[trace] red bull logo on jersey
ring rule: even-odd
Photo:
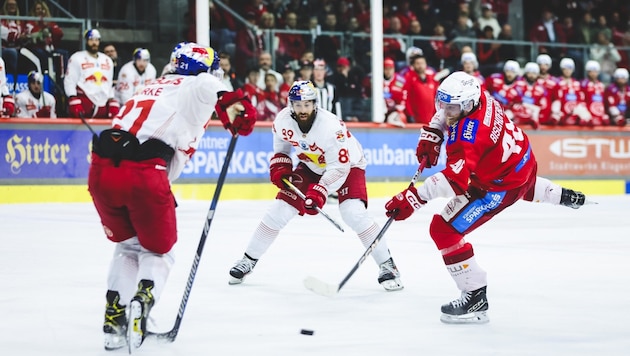
[[[336,132],[336,140],[339,142],[344,142],[345,140],[345,134],[341,130]]]
[[[89,82],[91,81],[98,85],[100,85],[105,82],[108,82],[108,78],[105,76],[99,71],[98,71],[96,72],[95,72],[91,75],[86,77],[84,80],[85,82]]]

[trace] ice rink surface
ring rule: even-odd
[[[440,322],[440,305],[460,296],[429,235],[428,226],[433,214],[440,211],[446,200],[433,201],[405,222],[394,222],[385,236],[406,288],[398,292],[385,292],[377,282],[378,268],[370,256],[335,298],[321,297],[304,288],[302,280],[309,275],[337,284],[365,251],[355,234],[341,221],[336,205],[327,204],[324,209],[347,229],[342,234],[321,216],[296,217],[284,230],[242,285],[229,286],[228,271],[239,258],[271,201],[219,201],[179,334],[174,343],[163,345],[149,339],[135,354],[140,355],[467,355],[630,355],[630,196],[590,197],[600,203],[575,210],[563,207],[520,202],[468,236],[475,249],[478,262],[488,273],[489,323],[484,325],[447,325]],[[115,244],[106,240],[92,204],[44,204],[0,205],[0,309],[3,317],[0,323],[0,354],[7,356],[54,355],[73,356],[126,354],[126,351],[105,352],[102,345],[102,326],[108,265]],[[210,202],[206,201],[180,201],[178,211],[179,243],[175,246],[176,262],[161,299],[151,312],[158,332],[172,329]],[[385,223],[384,199],[373,199],[368,208],[379,224]],[[300,335],[301,328],[314,330],[314,336]]]

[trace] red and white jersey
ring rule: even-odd
[[[299,161],[304,164],[314,173],[322,175],[319,184],[324,186],[329,192],[338,190],[346,180],[351,168],[365,169],[367,162],[364,156],[362,147],[358,141],[349,131],[344,122],[331,112],[318,108],[313,124],[308,133],[303,133],[300,129],[296,120],[292,118],[290,107],[286,107],[278,113],[273,124],[273,145],[274,153],[283,153],[290,156],[293,148]]]
[[[597,118],[601,120],[605,123],[608,123],[609,118],[605,110],[604,94],[605,90],[605,86],[600,80],[592,81],[588,79],[584,79],[581,83],[581,89],[583,93],[586,106],[588,110],[594,119]]]
[[[552,102],[555,98],[552,96],[555,94],[557,85],[558,84],[558,80],[556,77],[548,76],[546,78],[542,77],[537,78],[537,83],[545,88],[547,92],[548,99]]]
[[[146,85],[153,80],[155,80],[157,75],[155,67],[149,62],[144,72],[140,74],[134,65],[134,61],[130,61],[122,66],[119,73],[115,90],[115,97],[119,102],[122,105],[135,94],[141,91],[144,87]]]
[[[486,90],[505,108],[510,107],[519,97],[519,95],[515,88],[515,85],[518,80],[518,76],[512,83],[507,83],[504,73],[495,73],[486,78]]]
[[[536,116],[536,118],[542,122],[545,122],[546,118],[549,116],[551,109],[548,92],[541,82],[537,80],[532,83],[529,82],[525,79],[516,81],[515,85],[520,97],[519,101],[527,107],[535,106],[536,108],[532,114]]]
[[[6,70],[5,64],[4,60],[0,57],[0,95],[4,97],[10,95],[10,94],[7,83]]]
[[[500,192],[519,187],[525,184],[532,171],[537,165],[528,138],[525,133],[506,117],[501,104],[486,93],[482,93],[479,108],[455,124],[448,127],[448,135],[446,143],[447,162],[446,167],[442,172],[445,176],[456,194],[461,194],[467,190],[470,185],[486,191]],[[444,119],[436,115],[431,123],[431,127],[441,127],[439,121]]]
[[[573,115],[574,109],[584,101],[584,93],[582,92],[580,84],[578,80],[571,78],[562,78],[557,85],[553,97],[556,100],[560,102],[560,110],[562,114],[569,115]]]
[[[171,74],[161,77],[150,83],[139,93],[127,101],[119,113],[112,121],[112,127],[127,131],[136,136],[141,144],[150,138],[158,139],[175,149],[175,154],[168,167],[168,180],[173,181],[179,177],[187,162],[196,150],[205,131],[206,126],[215,110],[218,92],[227,90],[224,84],[216,77],[208,73],[202,73],[196,76],[186,76]]]
[[[54,96],[46,91],[42,91],[39,99],[34,97],[30,90],[24,90],[15,96],[16,110],[16,116],[22,118],[38,118],[38,113],[42,108],[46,108],[50,112],[50,116],[45,116],[51,118],[57,118],[55,110],[56,106],[56,100]]]
[[[622,87],[617,86],[615,83],[613,83],[607,87],[604,95],[605,99],[606,106],[609,114],[613,119],[620,115],[624,117],[628,117],[628,104],[630,104],[630,86],[626,85]]]
[[[114,79],[114,64],[110,57],[100,52],[99,51],[96,58],[88,53],[88,51],[80,51],[73,54],[69,59],[64,82],[64,86],[65,92],[68,97],[76,96],[79,90],[85,94],[95,106],[100,107],[105,106],[108,100],[114,98],[114,89],[112,85]]]
[[[396,73],[389,79],[384,79],[383,84],[383,92],[385,103],[385,109],[387,112],[395,110],[400,111],[404,111],[406,103],[406,91],[404,90],[405,80],[401,75]]]

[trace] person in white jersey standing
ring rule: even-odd
[[[146,321],[152,307],[159,299],[174,261],[171,250],[177,239],[175,201],[170,185],[181,173],[186,163],[194,153],[212,116],[216,113],[226,129],[233,134],[248,135],[252,132],[256,119],[256,111],[242,91],[227,91],[225,85],[212,73],[219,69],[219,57],[212,48],[190,43],[176,50],[173,72],[157,79],[126,102],[120,114],[113,119],[112,127],[94,136],[92,158],[88,179],[88,187],[107,238],[116,244],[107,279],[106,308],[103,329],[105,336],[104,349],[112,350],[127,346],[137,349],[146,338]]]
[[[150,61],[150,52],[145,48],[136,48],[133,53],[132,60],[123,65],[118,76],[115,92],[116,98],[121,104],[123,104],[136,93],[142,90],[146,84],[155,79],[156,79],[156,69]]]
[[[368,201],[365,172],[367,164],[360,144],[347,128],[344,122],[332,113],[317,106],[318,95],[317,90],[311,81],[296,81],[291,86],[288,97],[289,105],[280,111],[273,122],[273,147],[274,155],[270,161],[270,181],[280,189],[272,204],[255,231],[243,256],[230,271],[229,284],[241,284],[246,275],[250,274],[257,263],[289,221],[297,215],[313,215],[318,214],[317,208],[322,208],[330,192],[338,192],[339,211],[345,223],[352,228],[366,248],[372,244],[381,229],[368,213],[367,208]],[[383,239],[376,246],[372,255],[379,268],[378,282],[388,291],[401,290],[403,286],[400,280],[400,274]],[[299,198],[292,190],[285,186],[282,178],[287,178],[305,194],[306,199]],[[298,160],[295,169],[291,157],[292,147]]]

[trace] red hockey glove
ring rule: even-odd
[[[15,111],[15,102],[12,96],[5,96],[3,99],[3,107],[2,105],[3,115],[5,116],[12,117]]]
[[[49,106],[44,106],[36,113],[36,117],[41,118],[50,118],[51,116],[51,107]]]
[[[239,89],[233,92],[221,92],[219,98],[215,106],[215,110],[225,129],[229,130],[233,133],[238,133],[239,135],[248,136],[252,131],[257,119],[257,112],[251,103],[250,99],[245,95],[241,89]]]
[[[613,119],[614,124],[617,126],[622,127],[626,125],[626,119],[623,115],[619,115]]]
[[[109,118],[113,118],[119,113],[120,109],[120,105],[118,101],[114,99],[109,99],[108,104],[107,102],[108,116]]]
[[[282,178],[286,177],[292,174],[293,168],[292,159],[285,154],[281,153],[276,153],[270,161],[270,178],[271,182],[279,188],[284,189],[286,188],[282,180]]]
[[[419,210],[427,202],[420,198],[415,187],[412,186],[395,196],[385,204],[386,214],[389,217],[394,216],[394,220],[398,221],[407,219],[410,216],[417,210]]]
[[[441,147],[444,137],[442,131],[428,126],[424,126],[421,131],[416,153],[419,164],[424,159],[422,158],[427,157],[426,168],[428,168],[437,165]]]
[[[69,108],[69,114],[73,117],[77,118],[80,117],[80,114],[84,114],[84,110],[83,108],[81,99],[75,96],[69,98],[68,102]]]
[[[315,215],[319,212],[315,208],[321,208],[325,204],[328,193],[326,188],[318,184],[311,184],[305,195],[304,208],[305,206],[305,213],[311,215]]]

